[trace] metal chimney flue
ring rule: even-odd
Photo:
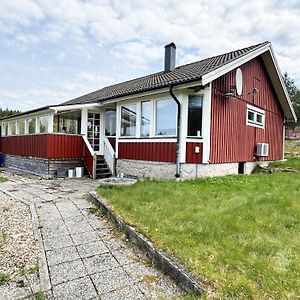
[[[166,45],[165,48],[165,60],[164,71],[167,72],[171,71],[175,69],[176,55],[176,47],[175,43],[172,42],[172,43]]]

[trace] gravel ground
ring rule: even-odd
[[[22,203],[17,202],[1,192],[0,193],[0,272],[4,273],[13,278],[23,270],[27,270],[32,268],[36,268],[39,252],[38,246],[35,240],[32,228],[30,210],[28,206]]]

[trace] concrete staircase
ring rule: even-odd
[[[97,155],[96,164],[96,178],[98,179],[111,177],[112,175],[112,174],[105,160],[103,155]]]

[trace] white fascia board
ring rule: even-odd
[[[0,120],[0,122],[4,123],[14,121],[30,118],[34,117],[47,115],[53,111],[49,108],[48,109],[40,110],[39,111],[30,113],[30,111],[27,115],[27,113],[23,113],[20,115],[15,115],[17,116],[12,115],[12,116],[6,119]]]
[[[81,104],[67,105],[53,106],[49,108],[57,112],[59,111],[72,110],[87,108],[89,108],[93,107],[98,108],[104,106],[100,103],[89,103],[85,104]]]
[[[150,90],[145,92],[137,93],[126,96],[105,100],[101,102],[103,105],[107,105],[107,104],[119,102],[134,99],[160,94],[169,92],[169,87],[165,87],[163,88]],[[175,92],[183,89],[197,86],[202,85],[202,81],[201,80],[197,80],[188,83],[180,84],[174,84],[173,87],[173,92]]]
[[[295,123],[297,122],[297,117],[293,108],[293,106],[289,97],[287,89],[285,83],[284,83],[282,74],[280,70],[278,62],[274,53],[274,50],[271,44],[270,45],[270,52],[272,60],[276,70],[277,75],[279,80],[289,107]]]
[[[220,77],[225,74],[238,67],[242,65],[256,57],[269,50],[270,50],[270,43],[262,47],[239,58],[235,60],[230,63],[226,64],[222,67],[216,69],[202,76],[202,84],[205,85]]]

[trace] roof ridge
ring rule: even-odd
[[[174,69],[178,69],[182,67],[191,65],[196,64],[200,62],[204,62],[205,60],[209,60],[226,55],[239,51],[243,51],[243,50],[251,48],[255,48],[257,47],[259,48],[270,43],[269,41],[264,41],[266,42],[259,43],[255,45],[253,45],[239,49],[238,49],[231,51],[227,52],[217,55],[202,59],[202,60],[197,61],[182,65],[179,66]]]

